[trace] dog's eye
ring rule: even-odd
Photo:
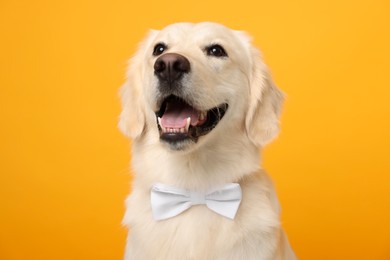
[[[217,44],[213,45],[212,45],[206,48],[206,51],[207,55],[211,56],[220,57],[226,57],[228,56],[226,52],[223,47]]]
[[[161,55],[167,48],[167,46],[163,43],[159,43],[157,44],[156,44],[153,51],[153,55],[156,56]]]

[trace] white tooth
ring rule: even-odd
[[[167,128],[163,127],[161,122],[161,118],[159,116],[158,118],[158,122],[161,128],[163,133],[166,133],[167,132]]]
[[[199,118],[200,121],[203,121],[205,118],[205,112],[201,112]]]
[[[185,132],[188,132],[191,120],[191,119],[189,116],[187,119],[185,129],[184,127]]]
[[[180,128],[179,131],[180,133],[184,133],[184,128]]]

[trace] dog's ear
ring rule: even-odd
[[[119,122],[118,126],[122,133],[128,137],[134,139],[141,135],[143,131],[145,124],[145,119],[144,110],[140,101],[141,95],[139,90],[133,85],[135,82],[132,78],[128,78],[125,83],[121,88],[120,93],[122,104],[122,111],[120,115]]]
[[[145,127],[145,110],[142,91],[142,65],[145,61],[146,52],[151,41],[158,32],[153,29],[140,45],[137,53],[129,62],[126,81],[120,90],[121,101],[122,105],[122,111],[120,115],[118,126],[122,133],[130,138],[135,139],[141,135]]]
[[[258,51],[254,48],[252,48],[252,56],[253,60],[252,67],[252,73],[250,81],[250,96],[249,109],[246,118],[245,124],[247,133],[251,141],[257,146],[264,146],[275,138],[279,132],[279,118],[282,104],[284,99],[284,95],[277,87],[272,80],[269,70],[263,62]]]

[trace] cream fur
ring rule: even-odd
[[[283,95],[273,83],[269,73],[258,52],[251,44],[249,38],[245,33],[232,30],[214,23],[201,23],[197,24],[182,23],[169,26],[160,31],[152,31],[141,44],[138,52],[130,62],[127,80],[121,91],[123,108],[120,118],[119,128],[132,139],[132,167],[135,174],[132,191],[126,202],[127,210],[123,221],[129,228],[129,232],[125,256],[126,260],[142,260],[167,259],[172,260],[197,259],[239,259],[247,260],[256,259],[296,259],[281,227],[279,217],[280,213],[278,200],[272,183],[265,172],[260,166],[260,148],[275,137],[279,130],[279,116]],[[156,94],[158,83],[153,71],[153,65],[156,58],[152,56],[154,45],[162,41],[167,43],[169,47],[168,52],[178,53],[188,58],[191,64],[191,72],[183,79],[186,92],[199,109],[209,109],[223,102],[227,102],[230,106],[225,116],[209,134],[201,137],[197,143],[189,146],[183,151],[174,151],[160,141],[154,111],[158,110],[156,103]],[[202,205],[194,206],[180,215],[164,221],[156,221],[152,219],[150,203],[150,188],[156,181],[183,188],[196,189],[206,189],[231,182],[239,182],[243,192],[243,199],[235,219],[230,220],[211,211]],[[230,55],[226,60],[206,56],[203,51],[204,46],[217,42],[222,45]]]

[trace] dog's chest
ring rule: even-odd
[[[130,227],[127,248],[127,259],[234,259],[236,253],[241,256],[244,254],[255,255],[264,247],[269,248],[273,241],[275,232],[279,227],[278,221],[268,201],[257,196],[255,200],[251,200],[251,195],[244,192],[244,199],[241,204],[236,218],[231,220],[217,214],[203,205],[194,206],[177,216],[166,220],[158,221],[153,220],[151,216],[150,204],[146,195],[134,191],[128,201],[128,211],[125,217],[125,221]]]
[[[180,215],[168,220],[160,221],[146,221],[139,226],[134,224],[129,235],[129,240],[133,243],[130,250],[141,258],[136,257],[133,259],[216,259],[214,253],[226,250],[234,244],[239,236],[238,226],[232,221],[220,216],[201,205],[193,207]],[[230,235],[235,233],[235,236]]]

